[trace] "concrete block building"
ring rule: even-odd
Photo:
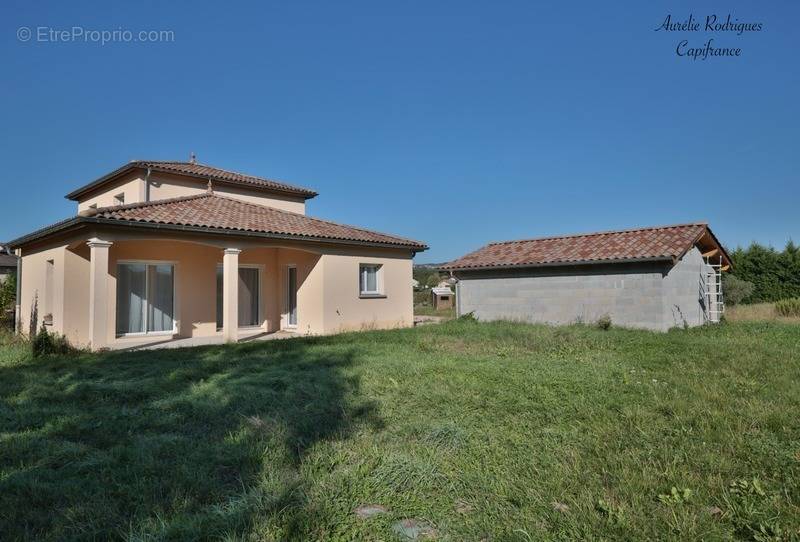
[[[731,268],[730,258],[706,223],[688,224],[493,243],[443,266],[457,278],[456,299],[458,315],[472,313],[480,320],[504,319],[557,324],[590,323],[607,316],[614,325],[663,331],[672,328],[718,322],[724,309],[720,274]]]

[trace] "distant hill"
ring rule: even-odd
[[[414,264],[413,268],[418,269],[429,269],[434,270],[439,269],[443,264],[444,266],[444,262],[440,263],[426,263]]]

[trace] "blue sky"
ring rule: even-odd
[[[368,2],[5,2],[2,8],[2,119],[4,136],[0,154],[3,163],[1,239],[12,238],[75,213],[63,194],[133,159],[187,159],[192,150],[201,162],[311,187],[321,194],[309,202],[308,214],[423,240],[432,248],[416,258],[420,262],[449,260],[493,240],[706,220],[728,247],[756,241],[781,247],[791,237],[800,241],[800,64],[798,60],[800,3],[601,2]],[[56,43],[16,38],[19,27],[97,30],[173,30],[175,41],[160,43]],[[764,24],[761,33],[654,32],[668,14],[682,21],[691,13],[702,20],[711,13]],[[711,37],[717,47],[740,47],[741,57],[693,60],[674,54],[681,38],[700,48]]]

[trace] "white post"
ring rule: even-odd
[[[15,249],[15,254],[17,258],[16,289],[15,310],[15,318],[14,322],[15,326],[15,333],[21,333],[21,318],[22,314],[21,307],[22,283],[22,250],[18,248],[19,249]]]
[[[238,271],[238,258],[241,250],[234,248],[228,248],[224,250],[223,265],[223,337],[226,342],[238,342],[238,284],[239,280]]]
[[[89,303],[89,332],[90,346],[92,350],[99,350],[107,346],[108,336],[108,282],[109,248],[113,243],[96,238],[92,238],[86,243],[90,248],[90,280]]]

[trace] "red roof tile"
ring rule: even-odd
[[[416,250],[425,250],[426,245],[416,241],[340,224],[210,193],[206,194],[104,208],[89,216],[95,219],[163,224],[229,230],[315,239],[327,239],[406,247]]]
[[[74,199],[103,185],[136,168],[188,176],[225,183],[277,191],[306,198],[314,197],[318,194],[310,189],[296,186],[280,181],[263,178],[222,169],[207,165],[189,162],[161,161],[145,161],[138,160],[130,162],[108,174],[66,195],[67,199]]]
[[[478,250],[446,264],[441,268],[449,270],[459,270],[512,267],[531,267],[545,265],[612,262],[679,258],[707,234],[720,249],[705,223],[688,224],[605,232],[492,243]]]

